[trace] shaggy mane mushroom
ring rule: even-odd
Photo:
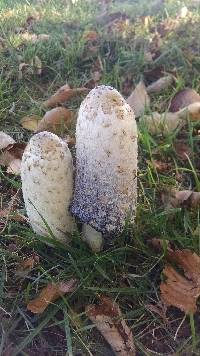
[[[75,189],[74,196],[71,208],[72,215],[78,218],[84,223],[89,225],[96,230],[104,234],[112,234],[122,232],[126,220],[133,222],[136,208],[137,192],[137,128],[133,111],[118,91],[108,86],[99,86],[91,91],[82,103],[78,115],[76,131],[76,168]]]
[[[69,211],[69,206],[72,200],[73,188],[73,172],[72,157],[67,144],[54,134],[44,131],[33,136],[30,141],[25,150],[22,159],[21,171],[22,183],[22,188],[26,211],[33,229],[37,233],[41,235],[49,235],[49,226],[56,239],[67,242],[67,233],[72,233],[74,228],[74,220]]]

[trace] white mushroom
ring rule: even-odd
[[[137,196],[137,128],[133,111],[116,89],[106,86],[99,86],[91,91],[81,105],[77,121],[76,136],[76,168],[75,191],[74,197],[71,208],[72,214],[96,230],[105,234],[119,233],[123,230],[126,220],[133,222],[135,213]]]
[[[49,235],[49,229],[57,239],[61,241],[68,241],[67,233],[72,233],[74,228],[74,220],[69,211],[69,206],[72,200],[73,188],[73,167],[71,154],[66,143],[61,140],[57,135],[44,131],[33,136],[26,148],[22,158],[21,172],[22,182],[22,187],[26,210],[32,227],[35,232],[42,235]]]

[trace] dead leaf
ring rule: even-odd
[[[48,110],[42,119],[42,120],[38,122],[37,132],[45,131],[49,131],[55,133],[59,133],[64,129],[68,128],[67,129],[71,128],[71,126],[74,120],[74,113],[70,110],[63,107],[58,107],[49,111]]]
[[[0,134],[0,150],[5,149],[8,145],[16,143],[15,142],[15,141],[12,137],[5,133],[1,131]]]
[[[174,268],[168,265],[164,268],[163,273],[167,278],[166,282],[162,282],[160,286],[161,294],[161,300],[167,305],[172,305],[180,309],[188,314],[196,312],[197,309],[196,304],[197,299],[200,294],[200,288],[195,288],[194,284],[185,278],[180,275]]]
[[[36,73],[37,75],[41,75],[42,73],[42,63],[39,57],[37,56],[34,57],[34,63],[33,61],[34,65],[35,69],[36,69]]]
[[[185,160],[187,161],[189,156],[190,157],[191,157],[192,151],[190,147],[189,148],[188,144],[182,141],[178,142],[175,142],[174,145],[174,149],[177,155],[181,160]]]
[[[12,143],[14,144],[10,144],[4,149],[3,149],[1,154],[0,155],[0,165],[8,167],[7,169],[7,173],[16,174],[20,174],[21,166],[21,160],[24,150],[26,146],[26,143]]]
[[[36,115],[29,115],[31,116],[26,116],[21,119],[20,122],[21,126],[25,129],[32,131],[36,131],[38,127],[38,123],[41,121],[41,117],[40,117]]]
[[[161,173],[164,172],[166,172],[170,170],[171,168],[171,164],[169,163],[158,160],[156,160],[152,159],[151,161],[147,161],[147,163],[151,164],[155,170],[156,170]]]
[[[97,41],[99,38],[99,34],[95,31],[86,31],[83,35],[83,39],[86,41]]]
[[[172,266],[168,265],[164,268],[163,273],[167,278],[166,282],[162,282],[160,286],[161,294],[161,298],[164,303],[168,305],[172,305],[177,307],[183,311],[188,314],[196,312],[197,308],[196,304],[197,300],[200,295],[200,257],[195,253],[187,249],[183,250],[168,251],[168,259],[176,263],[178,267],[184,271],[185,277],[184,277],[173,268]]]
[[[146,82],[149,84],[150,84],[158,80],[163,76],[164,72],[164,67],[165,66],[162,65],[158,66],[152,69],[144,71],[144,75],[145,81]]]
[[[196,102],[192,104],[191,104],[177,112],[168,112],[160,114],[158,112],[154,112],[150,115],[145,115],[140,119],[140,123],[141,123],[147,127],[148,131],[152,134],[161,134],[165,135],[169,133],[178,128],[183,128],[186,124],[188,119],[192,121],[196,121],[200,120],[200,102]]]
[[[43,104],[44,107],[54,107],[58,105],[59,104],[66,102],[70,100],[74,97],[82,95],[85,95],[90,91],[86,88],[75,88],[73,89],[69,88],[68,84],[65,85],[58,89],[59,90],[46,101]]]
[[[22,33],[21,32],[20,36],[23,40],[27,42],[36,43],[42,41],[40,42],[44,41],[45,42],[49,40],[50,39],[50,35],[46,34],[41,34],[37,35],[32,33],[26,32]]]
[[[27,220],[27,218],[23,215],[17,211],[13,210],[12,208],[8,208],[6,209],[0,210],[0,218],[7,218],[5,219],[21,222],[26,222]]]
[[[36,265],[39,263],[39,256],[35,254],[32,255],[32,256],[25,259],[20,263],[17,269],[18,272],[25,271],[31,271],[34,267]]]
[[[40,314],[44,312],[44,311],[48,306],[50,304],[56,301],[59,297],[63,296],[67,293],[71,293],[72,292],[76,289],[77,285],[77,280],[73,279],[70,280],[66,282],[51,283],[46,286],[35,299],[28,303],[27,308],[29,310],[33,313],[36,314]]]
[[[155,82],[154,82],[146,88],[148,94],[156,93],[160,93],[161,91],[166,89],[171,86],[174,81],[174,77],[172,75],[168,75],[159,79]]]
[[[7,171],[7,173],[11,174],[20,175],[21,171],[21,160],[19,159],[15,159],[11,161],[6,171]]]
[[[200,95],[194,90],[189,88],[185,88],[187,89],[182,90],[175,95],[172,100],[170,106],[169,111],[172,112],[176,112],[186,107],[191,104],[198,102],[200,102]]]
[[[123,320],[121,311],[117,303],[112,301],[110,298],[103,296],[100,299],[100,305],[88,305],[86,308],[86,313],[88,317],[96,326],[106,340],[110,345],[114,351],[115,355],[126,356],[135,356],[136,354],[132,333],[124,320]]]
[[[189,190],[177,191],[173,189],[166,189],[166,191],[162,192],[162,195],[161,195],[163,203],[164,203],[165,207],[170,208],[179,208],[183,207],[192,208],[196,208],[200,206],[200,192],[194,192]]]
[[[19,64],[19,69],[18,78],[20,81],[23,77],[24,72],[27,67],[29,67],[29,64],[28,64],[24,62]]]
[[[130,105],[134,112],[136,118],[140,116],[144,113],[146,106],[149,106],[150,104],[150,99],[147,93],[146,88],[143,82],[141,80],[137,85],[132,94],[128,97],[126,101]]]

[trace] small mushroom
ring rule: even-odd
[[[121,232],[127,219],[132,223],[135,215],[137,196],[137,128],[134,114],[130,106],[126,102],[118,91],[108,86],[100,86],[93,89],[88,95],[82,103],[78,115],[76,131],[76,168],[75,191],[71,209],[72,214],[82,221],[103,234],[112,234]]]
[[[71,202],[73,193],[73,167],[71,154],[66,143],[53,133],[44,131],[33,136],[26,148],[23,155],[21,168],[22,188],[26,210],[32,227],[35,232],[41,235],[49,235],[49,228],[57,240],[64,241],[68,241],[67,233],[72,233],[74,228],[74,220],[69,211],[69,206]]]

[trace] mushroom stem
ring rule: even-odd
[[[97,231],[89,225],[85,224],[83,224],[82,231],[82,235],[83,239],[89,246],[93,252],[99,252],[102,250],[103,246],[103,238],[102,233]]]

